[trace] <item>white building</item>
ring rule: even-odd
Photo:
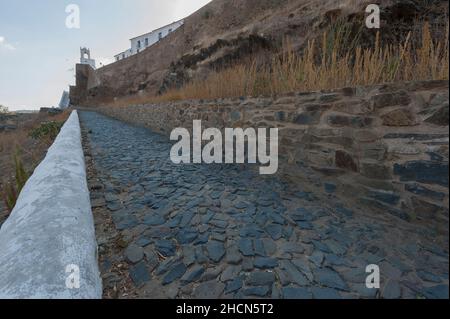
[[[70,106],[70,101],[69,92],[65,91],[63,91],[60,101],[59,106],[59,108],[64,109],[65,109]]]
[[[80,48],[80,55],[81,55],[80,59],[80,63],[89,65],[94,69],[96,68],[95,61],[94,59],[91,59],[90,52],[91,51],[87,48]]]
[[[159,41],[180,27],[184,24],[184,20],[177,21],[145,34],[130,39],[131,44],[131,48],[114,56],[116,61],[118,61],[140,52],[151,46]]]
[[[117,61],[127,58],[132,55],[132,50],[130,49],[127,50],[118,54],[114,56],[115,60],[116,61]]]

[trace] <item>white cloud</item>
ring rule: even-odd
[[[2,49],[11,50],[11,51],[16,49],[13,45],[6,41],[6,38],[2,36],[0,36],[0,49]]]

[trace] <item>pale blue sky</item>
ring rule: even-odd
[[[88,46],[91,50],[91,55],[98,63],[112,61],[115,54],[129,48],[129,39],[189,15],[211,0],[43,0],[0,0],[0,104],[7,106],[12,110],[25,109],[37,109],[43,106],[56,106],[64,89],[74,82],[74,66],[79,60],[79,46]],[[68,29],[65,25],[67,14],[65,10],[68,4],[79,4],[81,22],[80,29]]]

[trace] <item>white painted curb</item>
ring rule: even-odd
[[[21,298],[32,299],[96,299],[102,297],[102,288],[97,259],[97,245],[88,189],[78,116],[77,112],[73,111],[44,159],[27,182],[20,195],[13,211],[0,230],[0,298],[7,299]],[[77,266],[79,270],[79,289],[77,285]],[[69,266],[76,265],[75,269]]]

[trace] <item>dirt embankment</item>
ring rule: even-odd
[[[347,0],[343,1],[329,0],[215,0],[185,19],[185,24],[163,40],[142,52],[131,57],[103,67],[95,72],[99,84],[80,94],[84,105],[93,105],[135,95],[154,95],[175,87],[180,87],[191,79],[206,78],[210,72],[223,68],[235,63],[244,63],[248,58],[269,59],[282,47],[283,40],[287,38],[295,49],[301,52],[308,40],[319,37],[324,31],[333,27],[338,20],[350,25],[350,37],[358,32],[361,46],[372,44],[376,31],[362,27],[366,17],[365,8],[371,1]],[[419,20],[427,20],[434,24],[445,25],[443,18],[448,12],[448,1],[390,0],[380,0],[382,24],[381,31],[384,41],[391,43],[400,43]]]
[[[8,183],[14,183],[15,179],[15,169],[14,157],[16,153],[29,175],[45,156],[48,148],[52,143],[54,139],[45,137],[38,139],[34,139],[29,134],[43,123],[52,121],[59,122],[64,122],[67,118],[70,112],[65,112],[58,115],[50,115],[46,113],[0,114],[0,127],[5,127],[5,129],[0,131],[0,227],[9,214],[4,200],[5,190],[4,186]]]

